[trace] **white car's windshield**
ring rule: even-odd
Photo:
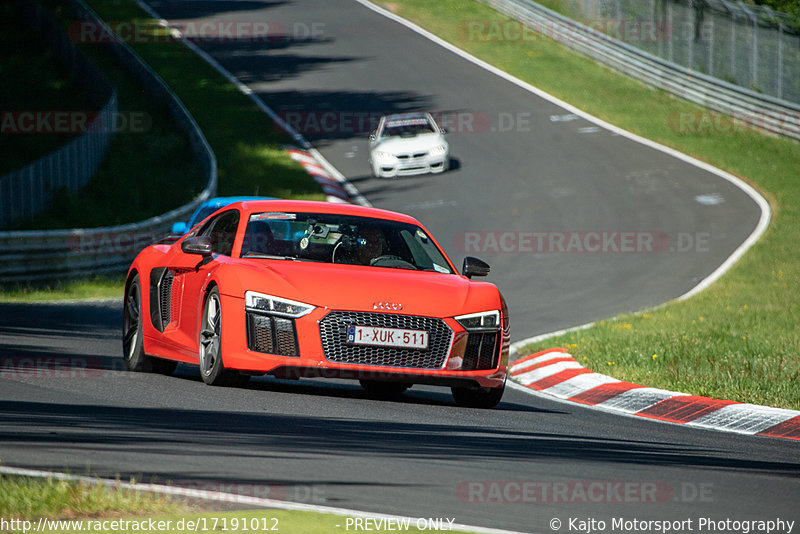
[[[413,137],[420,134],[433,133],[436,131],[426,118],[408,118],[404,119],[387,120],[382,133],[381,137]]]
[[[388,220],[332,214],[310,213],[265,212],[250,215],[242,246],[241,257],[248,258],[288,259],[429,271],[451,274],[452,270],[443,254],[422,228],[415,225]]]

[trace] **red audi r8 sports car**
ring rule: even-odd
[[[466,257],[460,274],[430,234],[412,217],[387,211],[344,204],[305,201],[265,200],[238,202],[220,209],[173,244],[155,244],[143,250],[134,260],[128,272],[123,310],[123,351],[129,370],[171,373],[179,361],[198,365],[203,382],[213,385],[233,385],[267,373],[283,379],[318,377],[358,379],[371,397],[385,398],[399,395],[413,384],[449,385],[457,405],[492,408],[500,401],[504,390],[508,365],[509,321],[506,303],[495,285],[470,279],[488,274],[489,266],[476,258]]]

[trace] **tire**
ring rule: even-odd
[[[451,390],[454,398],[457,405],[464,407],[486,409],[495,407],[500,402],[504,392],[505,386],[498,388],[476,388],[452,387]]]
[[[214,287],[207,295],[204,305],[200,328],[198,358],[202,380],[208,385],[221,386],[230,386],[245,385],[249,380],[249,376],[224,368],[221,347],[222,318],[220,297],[218,288]]]
[[[177,362],[147,356],[144,351],[143,342],[143,321],[141,291],[138,273],[131,278],[126,290],[123,308],[123,356],[126,366],[130,371],[141,372],[154,372],[167,375],[172,374],[177,366]]]
[[[402,382],[396,382],[369,380],[360,380],[360,384],[366,392],[368,397],[377,400],[391,400],[398,399],[405,391],[411,387],[411,384]]]

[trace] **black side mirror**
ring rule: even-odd
[[[189,237],[183,240],[181,244],[181,249],[184,253],[191,254],[198,254],[204,257],[208,257],[212,255],[212,242],[210,237],[206,236],[195,236],[193,237]]]
[[[486,263],[478,258],[468,256],[464,258],[462,269],[462,274],[468,278],[472,278],[472,276],[485,276],[489,274],[490,270],[490,266]]]

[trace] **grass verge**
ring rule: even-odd
[[[763,134],[751,129],[730,127],[730,122],[716,114],[701,115],[712,119],[695,128],[675,128],[681,113],[705,113],[705,109],[649,88],[545,38],[504,40],[472,38],[463,28],[475,21],[488,27],[494,20],[502,25],[510,19],[474,0],[391,0],[381,4],[474,55],[606,121],[710,163],[754,184],[770,201],[774,214],[769,230],[741,261],[711,288],[687,301],[670,303],[652,311],[616,317],[590,328],[526,347],[524,353],[563,345],[588,368],[617,378],[695,394],[800,410],[800,360],[796,357],[800,350],[800,303],[796,289],[800,284],[800,251],[796,237],[800,231],[800,191],[795,180],[800,163],[800,143]]]
[[[12,284],[0,287],[0,303],[24,303],[47,302],[66,300],[101,299],[122,298],[124,289],[124,275],[117,276],[97,276],[81,279],[59,281],[47,283],[25,284]]]
[[[216,532],[245,533],[274,531],[291,534],[326,534],[331,532],[351,530],[366,530],[377,533],[400,530],[413,533],[429,531],[435,520],[441,520],[440,526],[449,526],[445,518],[419,518],[420,523],[413,519],[401,528],[384,528],[378,517],[366,528],[354,528],[355,518],[323,513],[270,509],[233,511],[222,509],[222,503],[174,497],[170,498],[155,494],[84,483],[0,475],[0,493],[5,497],[0,503],[0,516],[6,523],[0,525],[0,532],[50,532],[62,534],[91,531],[112,534],[138,533],[143,531],[182,534],[186,532]]]

